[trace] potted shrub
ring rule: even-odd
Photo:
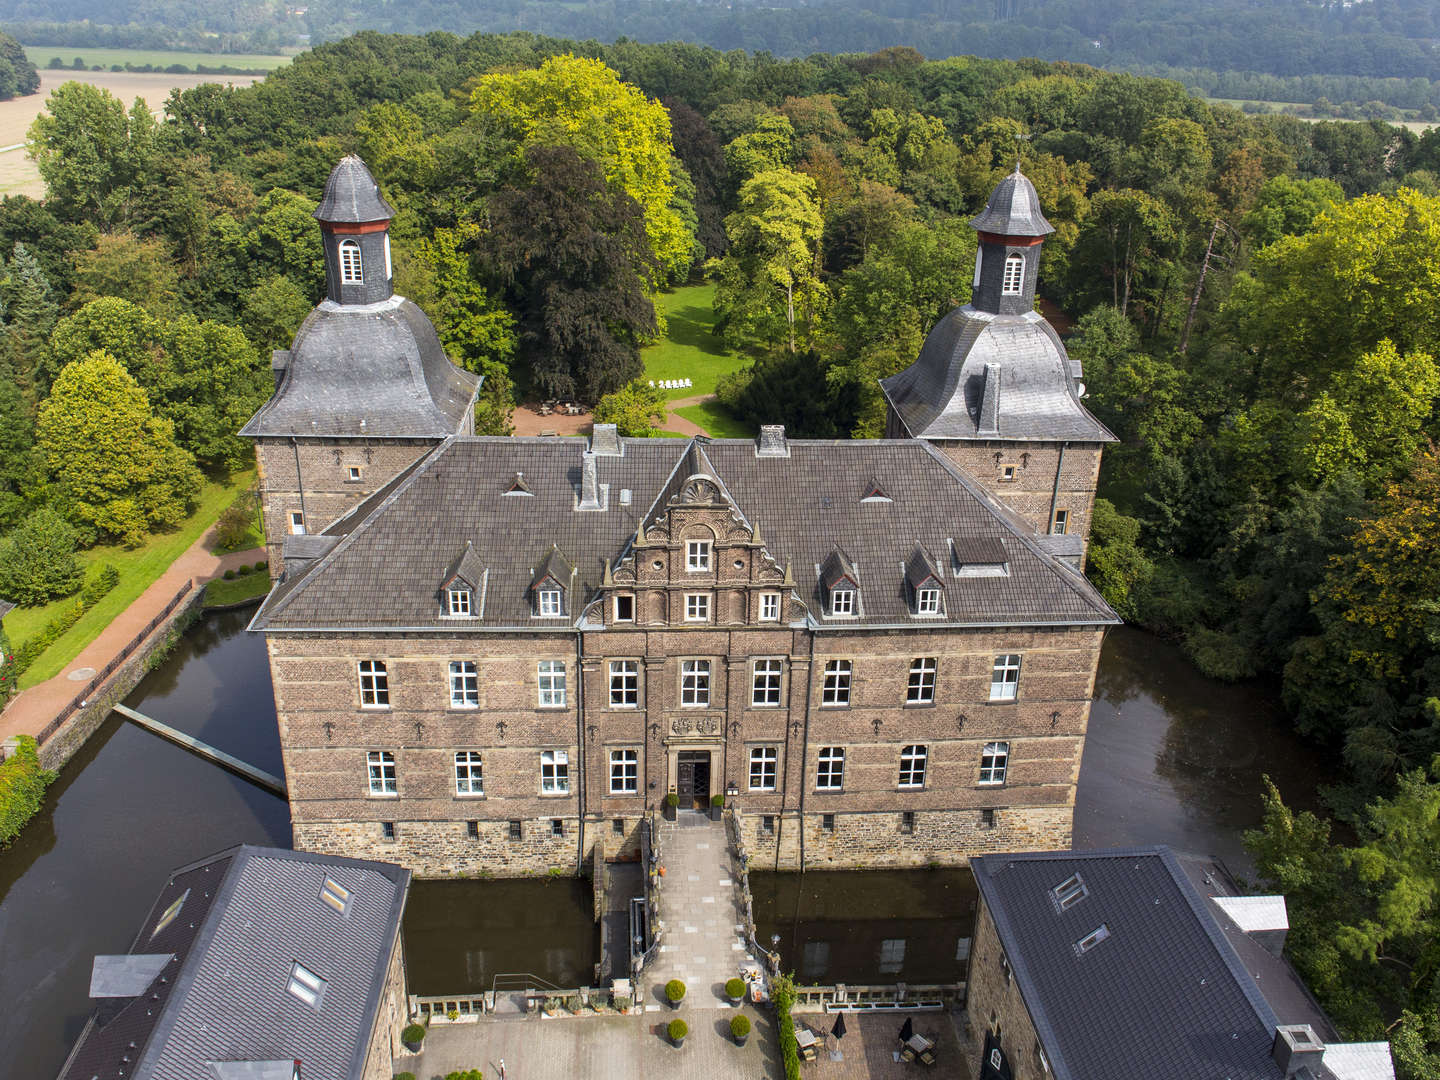
[[[581,1012],[582,1004],[581,999],[579,994],[571,994],[566,999],[565,1005],[568,1011],[573,1015],[577,1015]]]
[[[684,1020],[678,1018],[673,1020],[668,1024],[667,1031],[670,1039],[675,1047],[680,1048],[683,1044],[684,1039],[688,1033],[688,1027]]]
[[[620,994],[615,994],[612,999],[613,1007],[619,1012],[623,1014],[628,1014],[631,1008],[631,1000],[628,995]]]
[[[686,986],[681,980],[673,979],[665,985],[665,994],[672,1008],[678,1009],[686,993]]]
[[[427,1032],[425,1027],[418,1023],[412,1023],[403,1030],[401,1038],[407,1050],[413,1053],[419,1052]]]
[[[751,1028],[751,1022],[747,1016],[740,1014],[730,1019],[730,1027],[731,1033],[737,1045],[742,1047],[746,1044]]]
[[[664,815],[666,820],[674,822],[677,818],[677,813],[679,802],[679,795],[675,792],[669,792],[665,799],[665,806]]]
[[[725,983],[725,992],[731,1006],[738,1006],[744,998],[746,987],[744,980],[738,977],[733,977]]]
[[[724,794],[717,794],[712,796],[710,804],[710,816],[713,821],[718,821],[722,820],[722,813],[724,805]]]

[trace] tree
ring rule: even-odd
[[[262,353],[290,346],[296,332],[313,307],[311,300],[291,279],[283,275],[276,275],[246,291],[243,297],[242,310],[247,333]]]
[[[190,510],[202,479],[190,455],[175,444],[173,423],[152,414],[144,391],[114,358],[99,351],[66,366],[39,411],[37,440],[67,517],[87,528],[122,539],[129,546],[138,546],[152,528],[177,526]]]
[[[1108,277],[1112,285],[1111,302],[1123,314],[1127,315],[1133,287],[1146,262],[1177,236],[1177,223],[1165,204],[1146,193],[1135,189],[1125,189],[1120,191],[1101,190],[1091,201],[1091,215],[1082,231],[1080,243],[1088,246],[1092,253],[1089,265],[1101,264],[1103,276]]]
[[[1148,583],[1154,572],[1154,565],[1139,547],[1140,521],[1119,513],[1110,501],[1097,497],[1093,506],[1086,572],[1102,595],[1121,617],[1130,620],[1136,619],[1139,609],[1139,593]]]
[[[171,314],[175,313],[179,276],[162,241],[156,238],[142,239],[128,231],[99,236],[93,251],[75,253],[75,299],[80,305],[102,297],[119,297],[144,306],[156,314]]]
[[[664,422],[666,413],[664,392],[644,380],[636,379],[602,398],[593,409],[594,423],[616,423],[620,435],[631,437],[651,437]]]
[[[105,230],[126,224],[132,209],[136,185],[150,167],[155,123],[142,100],[127,114],[123,104],[107,91],[88,83],[71,81],[59,85],[48,97],[45,110],[31,124],[29,154],[36,162],[47,189],[46,206],[66,220],[91,220]]]
[[[0,596],[23,606],[36,606],[56,598],[69,595],[79,588],[83,578],[83,571],[77,559],[78,533],[57,513],[47,507],[28,515],[23,522],[0,542]]]
[[[1300,179],[1283,175],[1269,178],[1260,188],[1254,205],[1242,220],[1243,230],[1257,250],[1286,236],[1297,236],[1308,232],[1320,213],[1345,200],[1343,189],[1334,181],[1322,178]]]

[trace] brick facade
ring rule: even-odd
[[[1036,1030],[1019,988],[1009,972],[991,913],[982,899],[979,907],[967,978],[967,1011],[979,1042],[983,1042],[983,1031],[998,1032],[1001,1046],[1008,1060],[1013,1080],[1046,1080],[1050,1074],[1042,1062]],[[978,1075],[980,1064],[978,1059],[970,1064]]]

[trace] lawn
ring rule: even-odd
[[[756,428],[734,416],[729,409],[717,401],[713,400],[685,406],[673,410],[676,414],[689,420],[707,431],[712,438],[724,438],[753,439],[757,434]]]
[[[146,544],[133,550],[117,545],[98,545],[80,555],[87,568],[104,561],[114,565],[120,574],[119,583],[29,668],[19,680],[22,689],[53,677],[69,664],[109,623],[167,570],[172,563],[213,525],[221,512],[255,481],[253,470],[233,475],[226,483],[206,481],[199,495],[196,512],[175,531],[150,537]],[[13,646],[18,646],[39,630],[69,600],[60,600],[38,608],[18,608],[5,618],[5,626]]]
[[[267,571],[262,570],[228,580],[222,577],[209,582],[205,588],[204,604],[208,607],[220,607],[262,597],[270,590],[270,578]]]
[[[658,382],[664,379],[692,379],[692,387],[663,391],[669,400],[713,394],[719,377],[747,365],[747,359],[726,349],[712,331],[714,321],[713,302],[715,285],[707,284],[684,287],[660,294],[655,300],[658,311],[667,318],[667,333],[665,339],[643,349],[641,355],[645,368],[644,378]]]
[[[106,71],[114,64],[150,65],[162,68],[178,63],[192,69],[197,65],[216,67],[227,66],[238,69],[255,69],[272,70],[289,63],[293,57],[278,55],[218,53],[116,48],[94,48],[59,46],[24,46],[27,59],[43,70],[57,55],[69,66],[78,55],[87,66],[101,65]]]

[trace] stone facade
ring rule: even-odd
[[[395,1073],[394,1059],[402,1053],[403,1047],[400,1037],[404,1027],[409,1023],[408,1000],[403,951],[403,935],[397,933],[387,971],[386,980],[376,1014],[362,1075],[363,1080],[389,1080]]]
[[[983,1042],[983,1031],[998,1034],[1001,1047],[1007,1057],[1013,1080],[1045,1080],[1051,1075],[1041,1054],[1040,1045],[1030,1013],[1007,964],[991,913],[982,899],[979,907],[967,978],[967,1011],[977,1035],[977,1041]],[[971,1063],[975,1073],[979,1074],[979,1059]]]

